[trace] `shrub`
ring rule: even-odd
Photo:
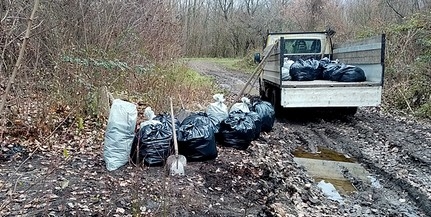
[[[416,14],[400,24],[392,25],[387,29],[387,40],[386,79],[385,96],[384,101],[387,106],[399,109],[412,109],[414,113],[422,117],[431,117],[431,111],[429,107],[431,100],[431,40],[429,36],[431,33],[431,14],[426,13]]]

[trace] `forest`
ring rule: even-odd
[[[262,50],[267,32],[320,31],[330,28],[336,31],[334,41],[341,42],[384,33],[386,37],[385,81],[383,109],[426,118],[431,117],[431,73],[430,69],[431,47],[430,33],[431,29],[431,0],[360,0],[356,1],[342,0],[185,0],[178,1],[168,0],[147,1],[138,0],[102,1],[98,0],[54,1],[41,1],[30,28],[31,32],[16,78],[9,82],[18,57],[33,6],[33,1],[18,1],[2,0],[0,7],[0,48],[1,52],[0,75],[0,91],[5,109],[0,110],[12,118],[19,114],[18,110],[34,107],[40,108],[44,115],[51,107],[70,107],[82,117],[96,113],[93,97],[99,87],[106,85],[111,92],[143,93],[146,97],[146,103],[162,108],[159,97],[164,95],[172,87],[177,91],[187,91],[198,100],[212,91],[200,85],[205,78],[197,77],[183,65],[177,63],[184,58],[206,57],[211,58],[240,58],[251,67],[255,67],[252,62],[252,54]],[[11,94],[4,94],[8,83],[13,83]],[[47,116],[42,115],[37,122],[44,123]]]

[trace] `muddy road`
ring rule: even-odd
[[[233,71],[229,70],[222,66],[215,63],[210,62],[203,60],[197,60],[193,61],[190,61],[189,64],[190,67],[204,75],[214,78],[216,84],[222,89],[228,92],[232,95],[239,93],[246,83],[248,79],[251,74],[246,73],[239,71]],[[251,89],[250,94],[258,95],[257,89],[258,85],[256,81],[253,85],[254,89]]]
[[[256,187],[253,191],[261,190],[267,197],[264,207],[267,213],[282,216],[431,216],[431,124],[381,112],[376,108],[360,108],[354,117],[333,117],[335,115],[303,113],[293,118],[278,118],[272,132],[263,136],[251,146],[248,160],[254,162],[264,173],[257,182],[262,182],[262,186]],[[239,92],[237,86],[245,82],[249,76],[238,72],[228,72],[213,64],[195,60],[189,65],[204,74],[214,77],[220,85],[235,94]],[[335,187],[341,197],[337,200],[323,188],[319,186],[319,182],[324,179]],[[349,163],[342,163],[339,156],[349,159]],[[352,190],[346,190],[345,185],[353,186]]]
[[[264,133],[245,150],[238,150],[217,145],[218,157],[214,160],[203,162],[191,162],[187,164],[185,177],[172,177],[167,175],[165,167],[136,167],[130,164],[111,172],[107,171],[103,156],[104,127],[85,119],[85,128],[79,131],[69,130],[76,128],[76,119],[61,116],[57,129],[52,136],[41,142],[37,140],[19,143],[12,139],[0,141],[0,216],[210,216],[230,217],[235,216],[379,216],[431,216],[431,168],[431,126],[429,122],[419,122],[408,118],[384,113],[376,109],[360,109],[354,117],[336,118],[308,111],[289,119],[278,118],[271,133]],[[249,75],[227,70],[220,66],[203,61],[191,61],[190,66],[205,75],[213,77],[218,85],[229,93],[228,100],[241,90]]]

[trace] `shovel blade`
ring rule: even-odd
[[[170,168],[170,173],[172,176],[177,175],[183,176],[185,172],[184,173],[184,168],[186,165],[186,160],[185,156],[181,155],[171,155],[173,156],[169,156],[167,160],[168,167]]]
[[[178,175],[183,176],[185,172],[184,171],[184,166],[180,161],[176,161],[172,164],[171,165],[170,170],[170,174],[173,176]]]
[[[185,156],[181,155],[175,156],[177,155],[172,155],[167,158],[166,163],[168,166],[169,167],[173,164],[175,164],[177,160],[184,166],[188,165],[187,164],[187,161]]]

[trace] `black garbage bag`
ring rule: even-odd
[[[262,119],[261,119],[259,114],[255,112],[251,111],[247,113],[246,112],[246,116],[250,117],[254,122],[255,126],[255,134],[253,139],[258,139],[260,135],[262,127]]]
[[[308,59],[304,61],[309,65],[310,65],[313,70],[314,80],[321,79],[322,77],[322,68],[320,68],[320,61],[313,59]]]
[[[341,64],[330,62],[324,65],[323,66],[323,79],[326,80],[336,81],[340,78],[336,76],[336,71],[337,71],[341,68]]]
[[[211,127],[214,133],[218,133],[220,125],[220,123],[216,116],[209,115],[204,112],[196,112],[198,113],[193,113],[191,114],[182,121],[181,125],[188,124],[192,124],[199,123],[205,125],[207,125]]]
[[[361,82],[366,81],[366,79],[365,72],[359,67],[351,65],[346,65],[344,66],[338,70],[338,73],[342,74],[338,81],[343,82]]]
[[[253,119],[245,113],[241,111],[234,111],[229,114],[228,118],[221,122],[220,127],[219,136],[220,134],[220,141],[221,145],[228,147],[232,147],[237,149],[244,150],[248,148],[255,136],[256,127]]]
[[[170,114],[164,113],[162,113],[157,115],[152,119],[155,120],[160,121],[166,129],[170,130],[172,133],[172,118]],[[178,129],[180,125],[179,119],[175,118],[175,128]]]
[[[14,144],[9,145],[12,147],[5,149],[0,149],[0,162],[3,161],[8,161],[14,159],[21,158],[26,158],[24,157],[28,156],[28,152],[27,152],[25,147],[24,147],[19,144],[14,143]]]
[[[322,69],[324,69],[327,67],[325,66],[331,63],[331,60],[327,57],[325,57],[321,59],[319,63],[319,67]]]
[[[361,82],[366,80],[365,72],[360,68],[356,66],[350,65],[340,64],[334,63],[330,63],[325,66],[325,68],[323,71],[323,78],[327,80],[343,82]]]
[[[168,129],[167,127],[162,124],[151,124],[143,126],[135,136],[133,143],[132,142],[131,155],[132,161],[136,164],[140,164],[143,160],[145,165],[150,166],[159,166],[163,165],[167,158],[171,154],[172,146],[172,129]],[[137,148],[139,145],[139,153]]]
[[[251,105],[250,110],[256,112],[260,117],[262,122],[261,131],[265,132],[269,132],[272,130],[275,120],[275,112],[274,108],[271,104],[271,103],[264,101],[259,98],[255,98],[251,99]]]
[[[305,60],[299,59],[296,61],[291,66],[289,72],[291,76],[291,80],[294,81],[310,81],[318,79],[321,79],[322,75],[322,70],[320,66],[319,68],[319,61],[314,59],[309,59]]]
[[[178,143],[179,153],[185,156],[188,161],[203,161],[215,159],[217,156],[217,151],[214,132],[213,127],[209,124],[202,121],[202,116],[196,115],[192,115],[185,119],[179,128],[178,133]]]

